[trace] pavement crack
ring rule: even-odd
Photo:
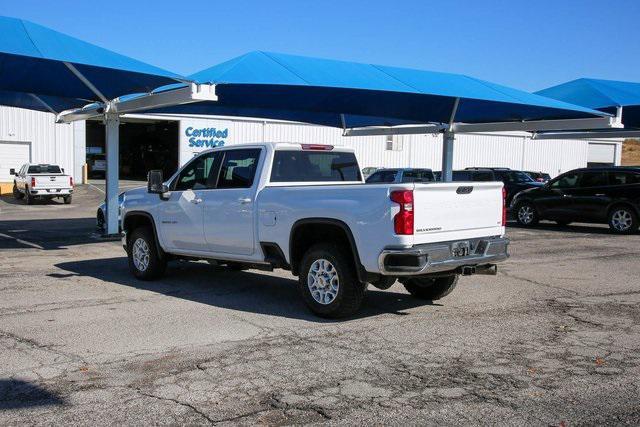
[[[179,405],[191,410],[207,421],[207,422],[212,425],[218,422],[214,420],[205,413],[190,403],[181,401],[173,398],[165,397],[145,392],[137,388],[133,390],[135,390],[139,395],[159,400],[165,401],[172,402]]]

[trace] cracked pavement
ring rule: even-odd
[[[326,321],[311,316],[296,293],[294,278],[286,272],[231,272],[200,262],[172,263],[165,278],[155,282],[139,282],[131,277],[119,242],[101,241],[92,236],[94,211],[102,195],[87,187],[78,187],[73,205],[39,204],[29,207],[3,197],[0,201],[0,425],[49,424],[112,425],[129,424],[288,424],[311,423],[342,424],[499,424],[503,425],[640,424],[640,236],[612,236],[602,227],[541,225],[538,229],[508,228],[512,257],[500,266],[498,276],[462,277],[455,292],[432,305],[412,299],[398,283],[385,292],[370,287],[362,312],[352,320]]]

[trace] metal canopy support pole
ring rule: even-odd
[[[459,104],[460,98],[456,98],[452,110],[449,123],[449,126],[443,133],[442,162],[442,182],[452,182],[453,159],[453,155],[455,135],[453,128],[455,117]]]
[[[452,182],[453,158],[453,145],[455,137],[455,133],[447,130],[443,134],[443,140],[442,163],[442,182]]]
[[[119,234],[118,213],[119,208],[118,201],[119,156],[119,125],[120,123],[118,114],[108,113],[105,116],[106,142],[106,235],[115,235]]]

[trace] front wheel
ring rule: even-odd
[[[526,226],[532,226],[538,223],[539,219],[537,212],[534,205],[529,202],[522,202],[517,205],[516,210],[516,218],[519,225]]]
[[[458,281],[458,275],[451,275],[451,276],[432,278],[415,278],[409,279],[404,282],[405,289],[414,297],[421,299],[434,301],[443,298],[452,292]]]
[[[136,278],[143,280],[151,280],[160,277],[164,273],[166,266],[166,260],[161,257],[156,246],[153,231],[150,227],[141,227],[134,229],[128,243],[128,257],[129,269]]]
[[[358,280],[352,258],[341,248],[332,244],[316,244],[309,249],[303,257],[300,270],[299,281],[299,290],[307,306],[316,314],[321,317],[334,318],[346,317],[355,313],[361,306],[366,288],[366,284],[362,283]]]
[[[609,214],[608,222],[611,232],[618,234],[629,234],[635,232],[638,228],[639,224],[637,215],[630,207],[624,206],[619,206],[613,208]]]
[[[71,195],[63,197],[64,204],[71,204],[72,200],[72,196]]]

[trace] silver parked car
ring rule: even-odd
[[[106,202],[104,202],[97,208],[96,219],[96,224],[98,229],[103,230],[106,228]],[[122,205],[124,200],[125,192],[121,192],[118,196],[118,223],[120,224]]]

